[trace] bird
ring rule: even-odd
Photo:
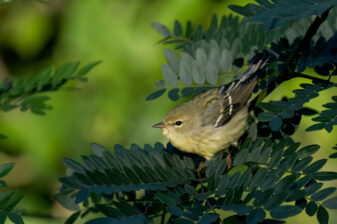
[[[167,137],[168,141],[174,146],[182,151],[199,155],[203,157],[207,160],[211,160],[217,152],[228,149],[231,145],[237,145],[238,140],[244,133],[248,126],[247,122],[249,111],[248,112],[249,100],[251,96],[258,79],[258,74],[265,68],[268,63],[268,59],[261,58],[257,60],[253,58],[250,64],[243,74],[241,78],[201,93],[192,99],[176,107],[169,111],[162,121],[151,127],[162,129],[163,135]],[[227,167],[231,165],[232,161],[229,153],[227,157]]]

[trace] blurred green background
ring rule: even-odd
[[[66,172],[61,162],[61,157],[69,157],[78,160],[81,154],[90,154],[89,143],[97,142],[111,149],[117,143],[128,147],[132,142],[141,145],[146,143],[153,144],[157,141],[165,141],[159,131],[151,128],[152,124],[160,121],[167,111],[176,104],[164,96],[155,101],[146,102],[145,97],[155,90],[154,82],[162,78],[160,67],[165,61],[163,54],[164,46],[154,44],[161,38],[151,27],[151,22],[160,22],[171,27],[176,18],[184,24],[188,20],[197,23],[208,24],[212,14],[222,15],[230,13],[226,5],[233,3],[243,4],[248,1],[208,0],[85,0],[55,0],[46,5],[30,1],[15,1],[9,4],[0,4],[0,23],[3,28],[0,32],[0,81],[10,76],[28,76],[51,64],[58,66],[66,62],[79,60],[83,64],[97,60],[104,61],[89,74],[89,82],[84,84],[72,83],[67,85],[81,90],[73,92],[66,89],[50,94],[52,98],[48,103],[54,107],[44,116],[38,116],[27,112],[13,111],[0,116],[0,131],[10,138],[0,142],[0,162],[15,162],[16,166],[7,179],[9,187],[18,188],[25,196],[19,206],[25,208],[25,220],[27,224],[51,223],[62,223],[71,213],[52,200],[52,196],[57,192],[60,186],[57,179]],[[332,151],[331,147],[337,143],[337,129],[329,134],[325,131],[307,133],[303,131],[310,125],[310,118],[306,117],[301,122],[300,128],[296,133],[296,140],[311,144],[319,144],[323,147],[316,155],[316,159],[327,158]],[[268,99],[279,99],[283,96],[293,96],[291,90],[298,87],[299,78],[286,83],[278,88]],[[310,103],[313,108],[320,109],[322,104],[331,97],[335,89],[330,89]],[[303,211],[300,216],[289,219],[287,223],[316,223],[316,217],[308,217]],[[337,170],[336,161],[329,161],[324,170]],[[330,223],[337,223],[337,213],[330,210]],[[329,185],[337,185],[337,182],[328,182]]]

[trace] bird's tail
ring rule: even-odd
[[[246,83],[244,82],[250,82],[257,78],[262,70],[267,66],[269,62],[270,56],[262,55],[258,54],[250,61],[250,65],[249,66],[244,73],[240,80],[240,82]]]

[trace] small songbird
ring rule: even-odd
[[[161,128],[162,132],[175,147],[185,152],[197,154],[209,161],[218,151],[226,149],[230,146],[237,143],[238,139],[243,135],[247,127],[248,109],[249,104],[248,101],[252,93],[257,81],[259,71],[265,67],[268,60],[262,60],[262,59],[251,63],[244,73],[241,79],[233,81],[229,83],[207,91],[200,94],[191,100],[180,105],[171,110],[160,123],[153,125],[154,128]]]

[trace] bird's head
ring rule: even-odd
[[[162,122],[156,124],[151,127],[157,128],[161,128],[164,135],[169,138],[170,141],[172,141],[180,139],[186,137],[192,128],[195,122],[193,119],[194,117],[193,110],[191,110],[190,105],[186,104],[183,104],[171,110],[165,117]]]

